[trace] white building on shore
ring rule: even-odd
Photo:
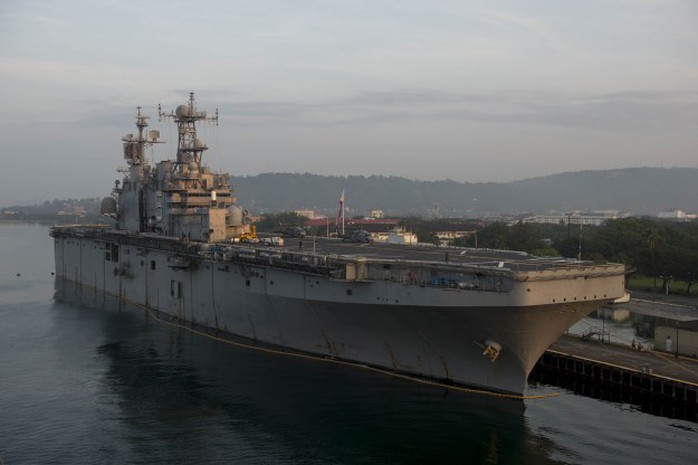
[[[588,225],[599,226],[611,219],[625,218],[631,216],[629,213],[621,212],[617,210],[603,210],[605,211],[585,212],[556,213],[531,216],[523,219],[524,223],[574,225]]]
[[[678,209],[674,210],[661,211],[656,216],[661,219],[667,219],[679,221],[689,221],[697,219],[697,214],[686,213],[685,211]]]

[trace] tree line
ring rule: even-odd
[[[635,273],[661,281],[662,289],[671,281],[683,281],[689,294],[698,274],[698,223],[665,221],[647,217],[636,217],[611,220],[600,226],[557,224],[546,225],[518,223],[512,226],[501,223],[494,223],[480,230],[475,234],[457,241],[456,245],[474,247],[476,239],[478,247],[515,250],[522,250],[535,255],[557,256],[602,262],[616,262],[628,265]]]

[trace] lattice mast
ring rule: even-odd
[[[122,138],[124,150],[124,158],[127,162],[129,166],[134,166],[139,167],[145,164],[145,148],[157,143],[163,143],[159,140],[160,134],[158,130],[152,130],[148,132],[148,138],[145,137],[144,131],[148,126],[149,117],[142,115],[140,106],[137,107],[136,125],[138,129],[138,136],[134,138],[134,134],[128,134]]]
[[[200,169],[203,152],[209,148],[202,140],[197,137],[196,121],[200,121],[218,124],[219,116],[218,108],[213,116],[209,117],[205,111],[198,111],[196,107],[196,103],[193,92],[190,92],[189,100],[187,104],[179,105],[174,112],[167,113],[163,112],[160,104],[158,104],[158,113],[160,122],[163,118],[172,118],[176,124],[178,129],[178,145],[175,164],[177,170],[181,171],[183,166],[189,166],[193,161]]]

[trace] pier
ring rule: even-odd
[[[539,361],[530,377],[530,382],[540,382],[564,387],[591,397],[636,404],[662,415],[683,418],[695,421],[698,407],[698,360],[653,350],[644,350],[565,335],[550,347]]]

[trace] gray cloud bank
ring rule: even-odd
[[[455,120],[552,125],[607,131],[675,130],[687,127],[698,117],[698,91],[640,91],[597,94],[550,93],[530,92],[507,92],[488,94],[462,94],[424,90],[402,90],[404,91],[367,92],[342,100],[318,102],[262,101],[242,101],[221,105],[222,112],[241,125],[273,125],[277,124],[330,126],[337,125],[367,125],[381,122]]]

